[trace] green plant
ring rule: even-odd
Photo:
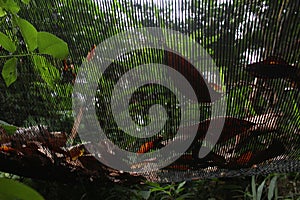
[[[186,181],[176,184],[175,183],[164,185],[161,186],[160,184],[151,182],[147,182],[147,184],[150,188],[149,190],[154,197],[155,195],[155,199],[174,200],[181,200],[190,198],[192,195],[192,193],[184,193],[185,188],[184,187],[185,183],[186,185]]]
[[[258,176],[253,176],[251,177],[251,181],[250,188],[249,186],[244,190],[246,191],[238,190],[243,194],[244,198],[245,199],[249,199],[256,200],[267,199],[269,200],[274,199],[278,199],[278,178],[281,177],[277,174],[271,174],[265,177],[259,182],[259,178],[260,180],[262,178]],[[248,189],[251,188],[251,191]]]
[[[151,182],[147,182],[143,185],[136,185],[129,187],[115,186],[109,190],[108,194],[101,194],[106,197],[105,198],[106,200],[111,199],[121,199],[128,200],[126,199],[135,200],[162,200],[160,199],[167,200],[179,200],[190,199],[194,196],[192,192],[187,191],[185,187],[186,181],[179,183],[162,184]]]
[[[72,86],[63,83],[61,73],[62,67],[60,66],[61,60],[67,57],[69,53],[68,44],[58,37],[49,32],[37,30],[36,26],[43,30],[47,28],[34,24],[34,20],[28,16],[23,14],[34,8],[35,1],[27,0],[0,0],[0,69],[1,73],[0,82],[0,103],[4,105],[0,109],[2,115],[1,120],[17,126],[30,126],[38,124],[46,124],[51,130],[70,131],[72,124],[72,116],[68,115],[71,108],[71,100]],[[2,125],[2,128],[8,129],[6,125]],[[62,119],[57,123],[57,119]],[[20,113],[17,115],[12,113]]]
[[[38,73],[42,79],[50,88],[54,87],[56,81],[60,78],[60,71],[50,63],[49,58],[62,59],[68,55],[69,51],[67,43],[50,33],[37,30],[30,22],[22,18],[18,14],[22,5],[28,5],[31,0],[23,0],[19,1],[13,0],[0,0],[0,23],[1,27],[0,32],[0,62],[2,69],[2,77],[7,88],[17,80],[19,66],[23,70],[26,65],[33,66],[33,70]],[[43,197],[31,188],[13,179],[0,178],[0,199],[29,199],[36,200],[43,199]],[[9,124],[4,121],[0,121],[0,127],[6,130],[7,133],[12,134],[16,131],[16,127]],[[5,89],[0,91],[2,95],[7,95],[6,97],[17,94]],[[2,107],[5,107],[9,104],[1,102],[6,105]],[[2,112],[2,116],[7,117]],[[21,99],[23,99],[21,94]],[[7,100],[8,98],[3,98]]]
[[[23,200],[42,200],[44,199],[41,195],[31,188],[15,180],[11,179],[4,178],[0,178],[0,199],[11,200],[16,200],[14,199]]]
[[[60,74],[57,68],[54,67],[46,58],[47,55],[57,59],[62,59],[66,57],[69,52],[67,43],[50,33],[37,30],[30,22],[17,15],[20,10],[20,2],[13,0],[0,0],[0,25],[6,28],[4,33],[0,31],[0,44],[3,49],[7,51],[6,55],[1,55],[0,58],[6,58],[6,60],[2,70],[2,76],[5,82],[6,86],[9,86],[17,80],[17,65],[24,63],[24,57],[27,57],[33,65],[36,71],[40,73],[43,80],[51,86],[53,86],[54,80],[59,79]],[[21,3],[28,5],[31,0],[21,0]]]
[[[0,128],[3,128],[6,132],[6,133],[11,135],[14,134],[17,129],[17,127],[9,124],[7,122],[0,120]]]

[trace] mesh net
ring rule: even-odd
[[[139,64],[160,63],[173,67],[187,79],[196,93],[199,102],[186,101],[191,105],[190,115],[200,111],[200,123],[196,125],[198,129],[197,136],[192,145],[181,157],[172,164],[158,171],[143,174],[151,181],[176,181],[186,179],[213,177],[225,177],[243,175],[265,174],[273,172],[286,172],[299,171],[300,96],[299,91],[300,70],[298,66],[300,51],[300,16],[299,12],[300,2],[296,0],[257,0],[251,1],[245,0],[233,1],[227,0],[211,1],[207,0],[199,1],[190,0],[184,1],[155,0],[151,1],[131,0],[109,1],[63,0],[57,1],[31,0],[30,4],[22,7],[19,15],[30,22],[40,31],[47,31],[63,39],[69,46],[69,58],[63,61],[49,57],[48,61],[58,70],[59,74],[47,66],[45,60],[38,63],[44,66],[43,76],[33,65],[30,56],[20,57],[17,68],[18,80],[7,88],[1,76],[0,86],[1,120],[22,127],[28,127],[36,125],[46,125],[50,131],[63,131],[71,135],[74,120],[72,106],[72,93],[76,74],[91,53],[92,47],[119,33],[141,27],[156,27],[172,29],[186,35],[201,45],[213,60],[219,72],[223,84],[216,82],[209,83],[217,99],[221,91],[226,92],[226,116],[210,119],[213,96],[207,97],[201,81],[202,76],[193,71],[193,65],[186,60],[170,51],[168,44],[162,44],[162,50],[148,48],[134,51],[121,56],[114,60],[103,76],[95,93],[97,101],[96,110],[99,123],[104,129],[108,139],[123,149],[132,152],[144,153],[167,145],[175,136],[181,122],[178,117],[181,113],[180,108],[176,107],[176,97],[166,88],[158,84],[146,84],[133,93],[129,103],[129,110],[132,120],[143,127],[150,123],[149,108],[155,104],[162,104],[168,117],[162,130],[157,134],[149,138],[135,138],[121,130],[114,121],[108,103],[112,91],[121,76]],[[225,126],[217,143],[206,157],[202,158],[197,157],[200,146],[209,147],[209,141],[203,141],[209,123],[217,122],[221,117],[225,122]],[[6,61],[7,52],[0,50],[0,70]],[[8,23],[2,22],[0,31],[8,33],[11,28]],[[204,78],[213,79],[207,68],[202,69]],[[187,135],[192,123],[183,128]],[[21,48],[26,52],[25,43],[20,39]],[[74,135],[76,144],[80,142],[80,138]]]

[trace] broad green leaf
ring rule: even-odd
[[[16,81],[17,77],[17,58],[12,58],[8,60],[7,60],[3,67],[2,72],[2,76],[5,82],[7,87],[9,87],[12,83]]]
[[[59,59],[63,59],[63,58],[67,57],[67,56],[69,52],[67,43],[65,42],[61,39],[50,33],[46,32],[39,32],[38,35],[38,46],[40,53],[47,54]]]
[[[34,65],[35,69],[39,72],[43,80],[48,84],[53,87],[56,80],[57,80],[61,77],[60,76],[59,70],[49,63],[45,57],[41,56],[35,56],[33,57],[34,61]]]
[[[263,190],[265,183],[266,180],[264,180],[260,185],[257,190],[257,200],[260,200],[262,195]]]
[[[1,32],[0,33],[0,45],[6,50],[12,53],[16,51],[16,47],[15,45],[8,36]]]
[[[0,17],[2,17],[6,16],[7,13],[3,10],[4,9],[0,7]]]
[[[7,134],[12,135],[16,132],[17,128],[16,126],[11,125],[4,121],[0,120],[0,127],[1,127],[5,130]]]
[[[12,135],[16,132],[17,128],[16,126],[8,125],[6,125],[0,124],[0,127],[2,127],[8,135]]]
[[[8,0],[3,4],[2,8],[6,9],[8,11],[12,12],[13,14],[17,14],[19,12],[20,8],[20,6],[13,0]]]
[[[21,0],[24,4],[28,5],[30,1],[31,0]]]
[[[27,46],[30,52],[34,51],[37,47],[37,35],[38,33],[36,29],[31,23],[26,20],[21,18],[17,18],[17,20],[16,20],[21,32]]]
[[[35,190],[24,184],[14,180],[5,178],[0,178],[0,199],[13,200],[19,199],[20,200],[43,200],[44,198],[37,192]]]
[[[273,199],[274,193],[275,195],[275,190],[277,182],[277,180],[278,176],[276,175],[271,179],[268,192],[268,200],[269,200]]]

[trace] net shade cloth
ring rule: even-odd
[[[294,172],[300,169],[299,157],[300,153],[299,139],[300,127],[300,70],[299,66],[300,52],[300,2],[296,0],[256,0],[252,1],[244,0],[237,1],[223,0],[214,1],[204,0],[171,1],[167,0],[144,1],[136,0],[104,1],[88,0],[59,1],[31,0],[30,4],[22,7],[19,15],[29,21],[40,31],[47,31],[63,39],[69,46],[69,56],[65,61],[49,58],[51,62],[61,73],[55,81],[54,87],[50,87],[32,67],[28,58],[23,58],[22,64],[18,65],[18,80],[8,88],[3,81],[0,81],[0,110],[2,120],[21,127],[28,127],[40,124],[48,126],[49,130],[71,133],[74,121],[72,107],[72,91],[75,80],[75,75],[80,69],[94,46],[119,33],[141,27],[158,27],[177,31],[189,37],[203,47],[216,65],[221,81],[214,81],[214,74],[209,74],[210,66],[204,66],[201,70],[202,74],[195,75],[194,66],[182,56],[172,53],[169,43],[168,36],[160,41],[156,41],[162,46],[160,50],[149,48],[133,51],[114,60],[105,73],[95,93],[96,99],[96,111],[99,123],[110,140],[124,150],[132,152],[145,153],[167,146],[175,137],[180,123],[187,123],[183,130],[189,135],[189,126],[195,126],[192,121],[179,120],[180,107],[176,107],[176,97],[168,88],[152,83],[143,86],[133,93],[129,103],[130,118],[141,126],[145,126],[155,119],[149,117],[149,108],[155,104],[161,104],[166,111],[168,118],[165,125],[155,136],[148,138],[136,138],[121,130],[112,118],[111,109],[108,105],[111,93],[121,76],[140,64],[159,63],[173,67],[188,80],[197,95],[198,102],[189,101],[186,94],[185,101],[191,105],[190,116],[200,111],[200,124],[196,124],[198,131],[197,138],[183,155],[171,165],[157,171],[142,174],[150,180],[165,182],[201,178],[264,174],[276,172]],[[203,142],[209,123],[214,122],[220,118],[211,118],[211,106],[226,95],[226,115],[220,116],[226,122],[218,142],[206,157],[199,159],[197,155],[201,145],[209,147],[209,141]],[[209,86],[213,91],[216,99],[207,96],[201,81],[203,77],[210,82]],[[187,44],[182,44],[188,55],[197,55],[198,51],[193,53]],[[4,32],[10,28],[5,22],[0,31]],[[5,62],[5,58],[0,58],[0,70]],[[137,74],[141,77],[146,77],[150,74]],[[1,56],[6,55],[5,51],[0,51]],[[81,142],[77,135],[75,142]]]

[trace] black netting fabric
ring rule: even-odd
[[[189,43],[181,43],[165,34],[154,40],[160,48],[137,48],[116,57],[99,79],[97,88],[94,92],[95,100],[94,106],[99,124],[105,132],[107,139],[125,151],[142,154],[158,151],[169,145],[176,140],[187,141],[194,129],[196,134],[189,147],[173,162],[154,172],[142,172],[146,178],[153,181],[177,181],[185,179],[263,174],[275,172],[291,172],[300,170],[300,95],[299,91],[300,85],[300,0],[219,0],[215,1],[201,0],[172,1],[168,0],[127,0],[111,1],[89,0],[31,0],[29,4],[22,7],[18,15],[32,23],[40,31],[47,31],[59,37],[67,43],[69,48],[69,57],[63,60],[55,59],[49,56],[48,60],[60,73],[50,86],[31,64],[30,56],[18,57],[17,81],[7,87],[2,77],[0,79],[0,119],[19,127],[46,126],[50,131],[65,131],[75,144],[83,142],[78,134],[74,135],[74,122],[81,123],[77,116],[86,116],[86,110],[73,112],[72,101],[74,85],[80,82],[76,76],[90,58],[94,56],[94,47],[98,48],[105,40],[122,33],[139,28],[153,27],[172,30],[182,34],[202,47],[212,62],[205,60],[199,51],[192,48]],[[170,80],[170,74],[155,68],[152,73],[138,74],[133,78],[124,79],[120,82],[122,76],[141,65],[151,66],[152,62],[171,67],[187,80],[197,97],[196,101],[191,100],[189,91],[178,89],[179,93],[183,95],[183,103],[180,104],[175,94],[156,80],[143,85],[135,91],[128,91],[126,84],[136,78],[148,78],[157,75],[170,82],[178,80]],[[130,119],[126,119],[125,111],[118,113],[124,122],[131,120],[141,128],[160,121],[165,122],[162,128],[150,137],[135,137],[118,126],[112,113],[111,96],[117,82],[122,88],[119,99],[125,98],[128,93],[132,93],[128,103]],[[161,157],[157,156],[142,163],[128,164],[131,170],[152,166]],[[152,107],[158,103],[165,112],[166,120],[150,115]],[[2,49],[0,53],[0,70],[2,70],[8,54]],[[7,33],[12,28],[3,21],[0,30]],[[215,131],[220,124],[224,123],[214,145]],[[199,158],[199,150],[209,149],[209,153]],[[215,65],[219,79],[211,71],[211,65]],[[223,109],[221,116],[212,116],[214,111]],[[189,111],[183,114],[182,105],[188,105]],[[179,130],[183,131],[183,137],[175,136]],[[180,53],[174,49],[175,44],[181,48]],[[51,71],[43,75],[51,79]],[[19,42],[25,45],[20,36]],[[113,48],[127,48],[117,46]],[[79,124],[77,128],[85,125]]]

